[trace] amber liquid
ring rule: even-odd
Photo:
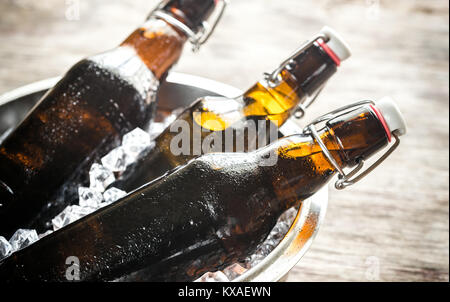
[[[142,127],[151,120],[154,110],[155,76],[160,79],[168,68],[176,62],[186,39],[164,22],[151,19],[145,26],[135,32],[118,48],[84,60],[73,66],[60,82],[45,95],[25,119],[6,139],[0,147],[0,235],[9,236],[18,228],[34,227],[42,230],[41,222],[60,212],[75,195],[76,184],[86,183],[87,173],[92,163],[119,144],[122,136],[137,127]],[[51,199],[56,201],[47,204]]]
[[[190,150],[187,154],[175,155],[171,149],[171,143],[179,133],[168,128],[157,138],[155,148],[126,172],[119,181],[111,185],[129,192],[151,181],[169,171],[204,153],[202,146],[206,138],[210,136],[212,132],[221,137],[222,145],[212,148],[214,152],[228,152],[235,151],[235,148],[230,148],[226,143],[231,141],[233,146],[238,146],[237,141],[244,141],[242,152],[253,151],[247,146],[264,146],[269,144],[271,123],[277,127],[281,127],[293,113],[299,104],[303,102],[331,77],[336,71],[336,65],[324,51],[317,45],[313,45],[293,61],[294,65],[282,72],[280,84],[274,88],[264,81],[256,84],[241,97],[236,99],[218,98],[204,98],[199,100],[187,109],[178,118],[176,122],[185,121],[189,124],[190,131]],[[196,126],[201,133],[200,144],[196,144],[194,140]],[[256,132],[246,131],[250,121],[257,127]],[[232,130],[231,140],[227,139],[225,132]],[[258,121],[268,121],[260,129]],[[258,137],[262,137],[264,141],[258,141]]]
[[[218,153],[204,155],[175,170],[127,196],[118,202],[62,229],[44,238],[31,246],[16,253],[0,264],[0,280],[15,280],[65,281],[66,257],[75,256],[80,259],[81,280],[112,280],[143,269],[137,276],[145,276],[145,281],[193,281],[206,272],[223,268],[250,255],[267,236],[281,214],[288,208],[298,204],[324,186],[336,172],[317,143],[308,135],[295,135],[284,138],[265,148],[249,153]],[[343,167],[351,165],[360,158],[365,158],[380,150],[388,141],[384,128],[370,108],[365,108],[329,122],[327,127],[321,132],[322,139],[338,163]],[[280,156],[276,165],[267,168],[259,164],[273,152]]]

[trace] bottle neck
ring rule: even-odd
[[[279,126],[285,123],[286,121],[296,109],[298,105],[304,103],[308,98],[316,93],[337,71],[337,65],[332,59],[318,44],[314,43],[293,60],[289,66],[280,72],[280,81],[273,87],[266,81],[260,81],[247,91],[243,96],[245,109],[243,110],[247,116],[256,116],[265,115]]]
[[[378,116],[374,111],[371,106],[365,106],[355,110],[338,116],[328,121],[325,128],[332,136],[339,148],[339,159],[343,164],[344,167],[353,167],[357,165],[360,160],[366,160],[388,145],[389,142],[388,131],[380,120]]]
[[[164,21],[153,17],[151,17],[144,25],[132,33],[121,45],[121,47],[132,47],[136,53],[144,63],[153,73],[160,80],[164,75],[178,60],[182,53],[183,47],[188,38],[183,34]]]
[[[148,20],[139,28],[130,35],[121,45],[121,47],[130,47],[134,49],[137,54],[145,64],[154,74],[160,80],[178,60],[182,53],[183,47],[189,37],[183,32],[174,26],[161,19],[151,15]],[[200,31],[203,23],[213,12],[216,2],[215,0],[171,0],[157,9],[168,14],[187,26],[195,33]]]
[[[283,138],[271,145],[258,151],[262,161],[276,154],[278,161],[272,166],[261,167],[272,178],[273,188],[281,203],[282,207],[286,209],[295,205],[314,194],[323,186],[338,172],[336,168],[330,161],[321,147],[311,135],[299,134]],[[353,167],[360,159],[367,159],[385,147],[389,143],[385,128],[371,108],[367,106],[337,117],[329,121],[323,129],[319,131],[319,135],[332,157],[341,168]]]

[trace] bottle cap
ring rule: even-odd
[[[351,52],[350,48],[346,42],[344,40],[336,31],[331,28],[327,26],[326,26],[324,27],[323,27],[320,33],[328,37],[329,41],[326,44],[331,51],[338,57],[339,61],[343,61],[347,59],[351,56]]]
[[[389,97],[385,97],[375,102],[375,108],[378,110],[382,117],[382,123],[383,119],[390,133],[396,132],[397,135],[401,136],[407,134],[407,126],[404,118],[399,108],[393,99]]]

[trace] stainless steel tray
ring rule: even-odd
[[[308,250],[324,218],[328,202],[328,189],[324,188],[316,194],[303,202],[289,231],[277,247],[261,262],[233,281],[258,282],[265,282],[280,281],[292,269]],[[185,107],[201,96],[214,95],[229,97],[234,97],[240,95],[241,91],[231,86],[207,79],[190,75],[177,73],[171,73],[161,88],[159,95],[160,103],[165,106],[159,106],[158,111],[170,111],[180,107]],[[16,126],[48,89],[54,86],[59,78],[52,78],[18,88],[0,96],[0,136],[9,129]],[[301,128],[289,120],[281,129],[282,135],[288,135],[300,132]]]

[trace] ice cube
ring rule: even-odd
[[[295,207],[291,208],[286,211],[280,216],[279,221],[282,221],[287,223],[290,224],[293,222],[296,217],[298,213],[298,211]]]
[[[54,232],[51,230],[47,230],[45,233],[41,234],[39,234],[39,239],[40,239],[46,236],[51,234],[52,233]]]
[[[127,195],[127,192],[121,190],[113,187],[109,189],[103,194],[104,200],[104,204],[107,205],[108,205],[118,200]]]
[[[251,268],[255,266],[261,262],[263,259],[264,261],[265,256],[259,253],[251,255],[248,259],[247,257],[246,262],[247,262],[245,266],[248,268]]]
[[[243,265],[247,268],[250,268],[255,266],[265,259],[274,249],[279,242],[275,242],[272,238],[268,237],[263,243],[258,246],[254,253],[245,260],[245,265]]]
[[[55,217],[52,221],[54,232],[90,214],[100,207],[101,206],[97,206],[97,208],[93,208],[88,206],[84,206],[72,205],[74,206],[69,206],[65,208],[65,210]]]
[[[0,260],[8,256],[12,253],[13,249],[10,243],[4,237],[0,236]]]
[[[79,206],[75,205],[71,207],[72,221],[73,222],[86,216],[92,213],[97,210],[100,206],[100,203],[99,203],[96,208],[91,207],[87,206]]]
[[[52,223],[54,231],[56,231],[60,229],[74,221],[75,219],[72,212],[72,206],[69,206],[65,208],[65,210],[58,215],[52,219]]]
[[[22,229],[18,229],[14,234],[9,241],[12,247],[13,251],[17,251],[18,250],[26,247],[38,240],[39,238],[37,233],[36,230]]]
[[[166,125],[163,123],[157,123],[155,122],[151,124],[149,128],[150,137],[152,141],[158,137],[166,128]]]
[[[230,281],[226,275],[222,272],[220,271],[212,273],[212,272],[205,273],[202,277],[201,277],[194,282],[228,282]]]
[[[269,240],[274,242],[274,245],[276,245],[283,239],[285,235],[288,231],[290,227],[290,226],[287,222],[282,221],[278,222],[272,230],[268,237]]]
[[[150,135],[146,132],[140,128],[136,128],[136,129],[130,132],[123,137],[122,146],[127,158],[127,164],[130,164],[137,160],[141,154],[151,146],[151,142]]]
[[[103,199],[103,195],[99,192],[90,188],[83,187],[79,187],[78,189],[79,197],[79,205],[82,207],[88,207],[96,209],[98,208]]]
[[[297,216],[298,210],[294,208],[291,208],[283,213],[278,220],[276,224],[264,242],[260,244],[252,255],[246,258],[244,262],[239,264],[244,269],[250,269],[256,266],[268,256],[276,247],[284,237],[287,232],[289,231],[290,227]],[[224,271],[231,280],[231,276],[232,277],[229,273],[229,268],[226,268]]]
[[[277,244],[273,239],[271,239],[266,241],[265,241],[259,249],[259,253],[264,257],[269,255],[275,248]]]
[[[90,180],[90,188],[99,192],[104,192],[107,187],[116,180],[115,179],[113,172],[105,167],[99,164],[95,163],[96,164],[93,164],[89,172]]]
[[[114,149],[101,159],[102,165],[109,170],[113,172],[123,172],[126,170],[127,164],[126,154],[123,147],[119,147]]]

